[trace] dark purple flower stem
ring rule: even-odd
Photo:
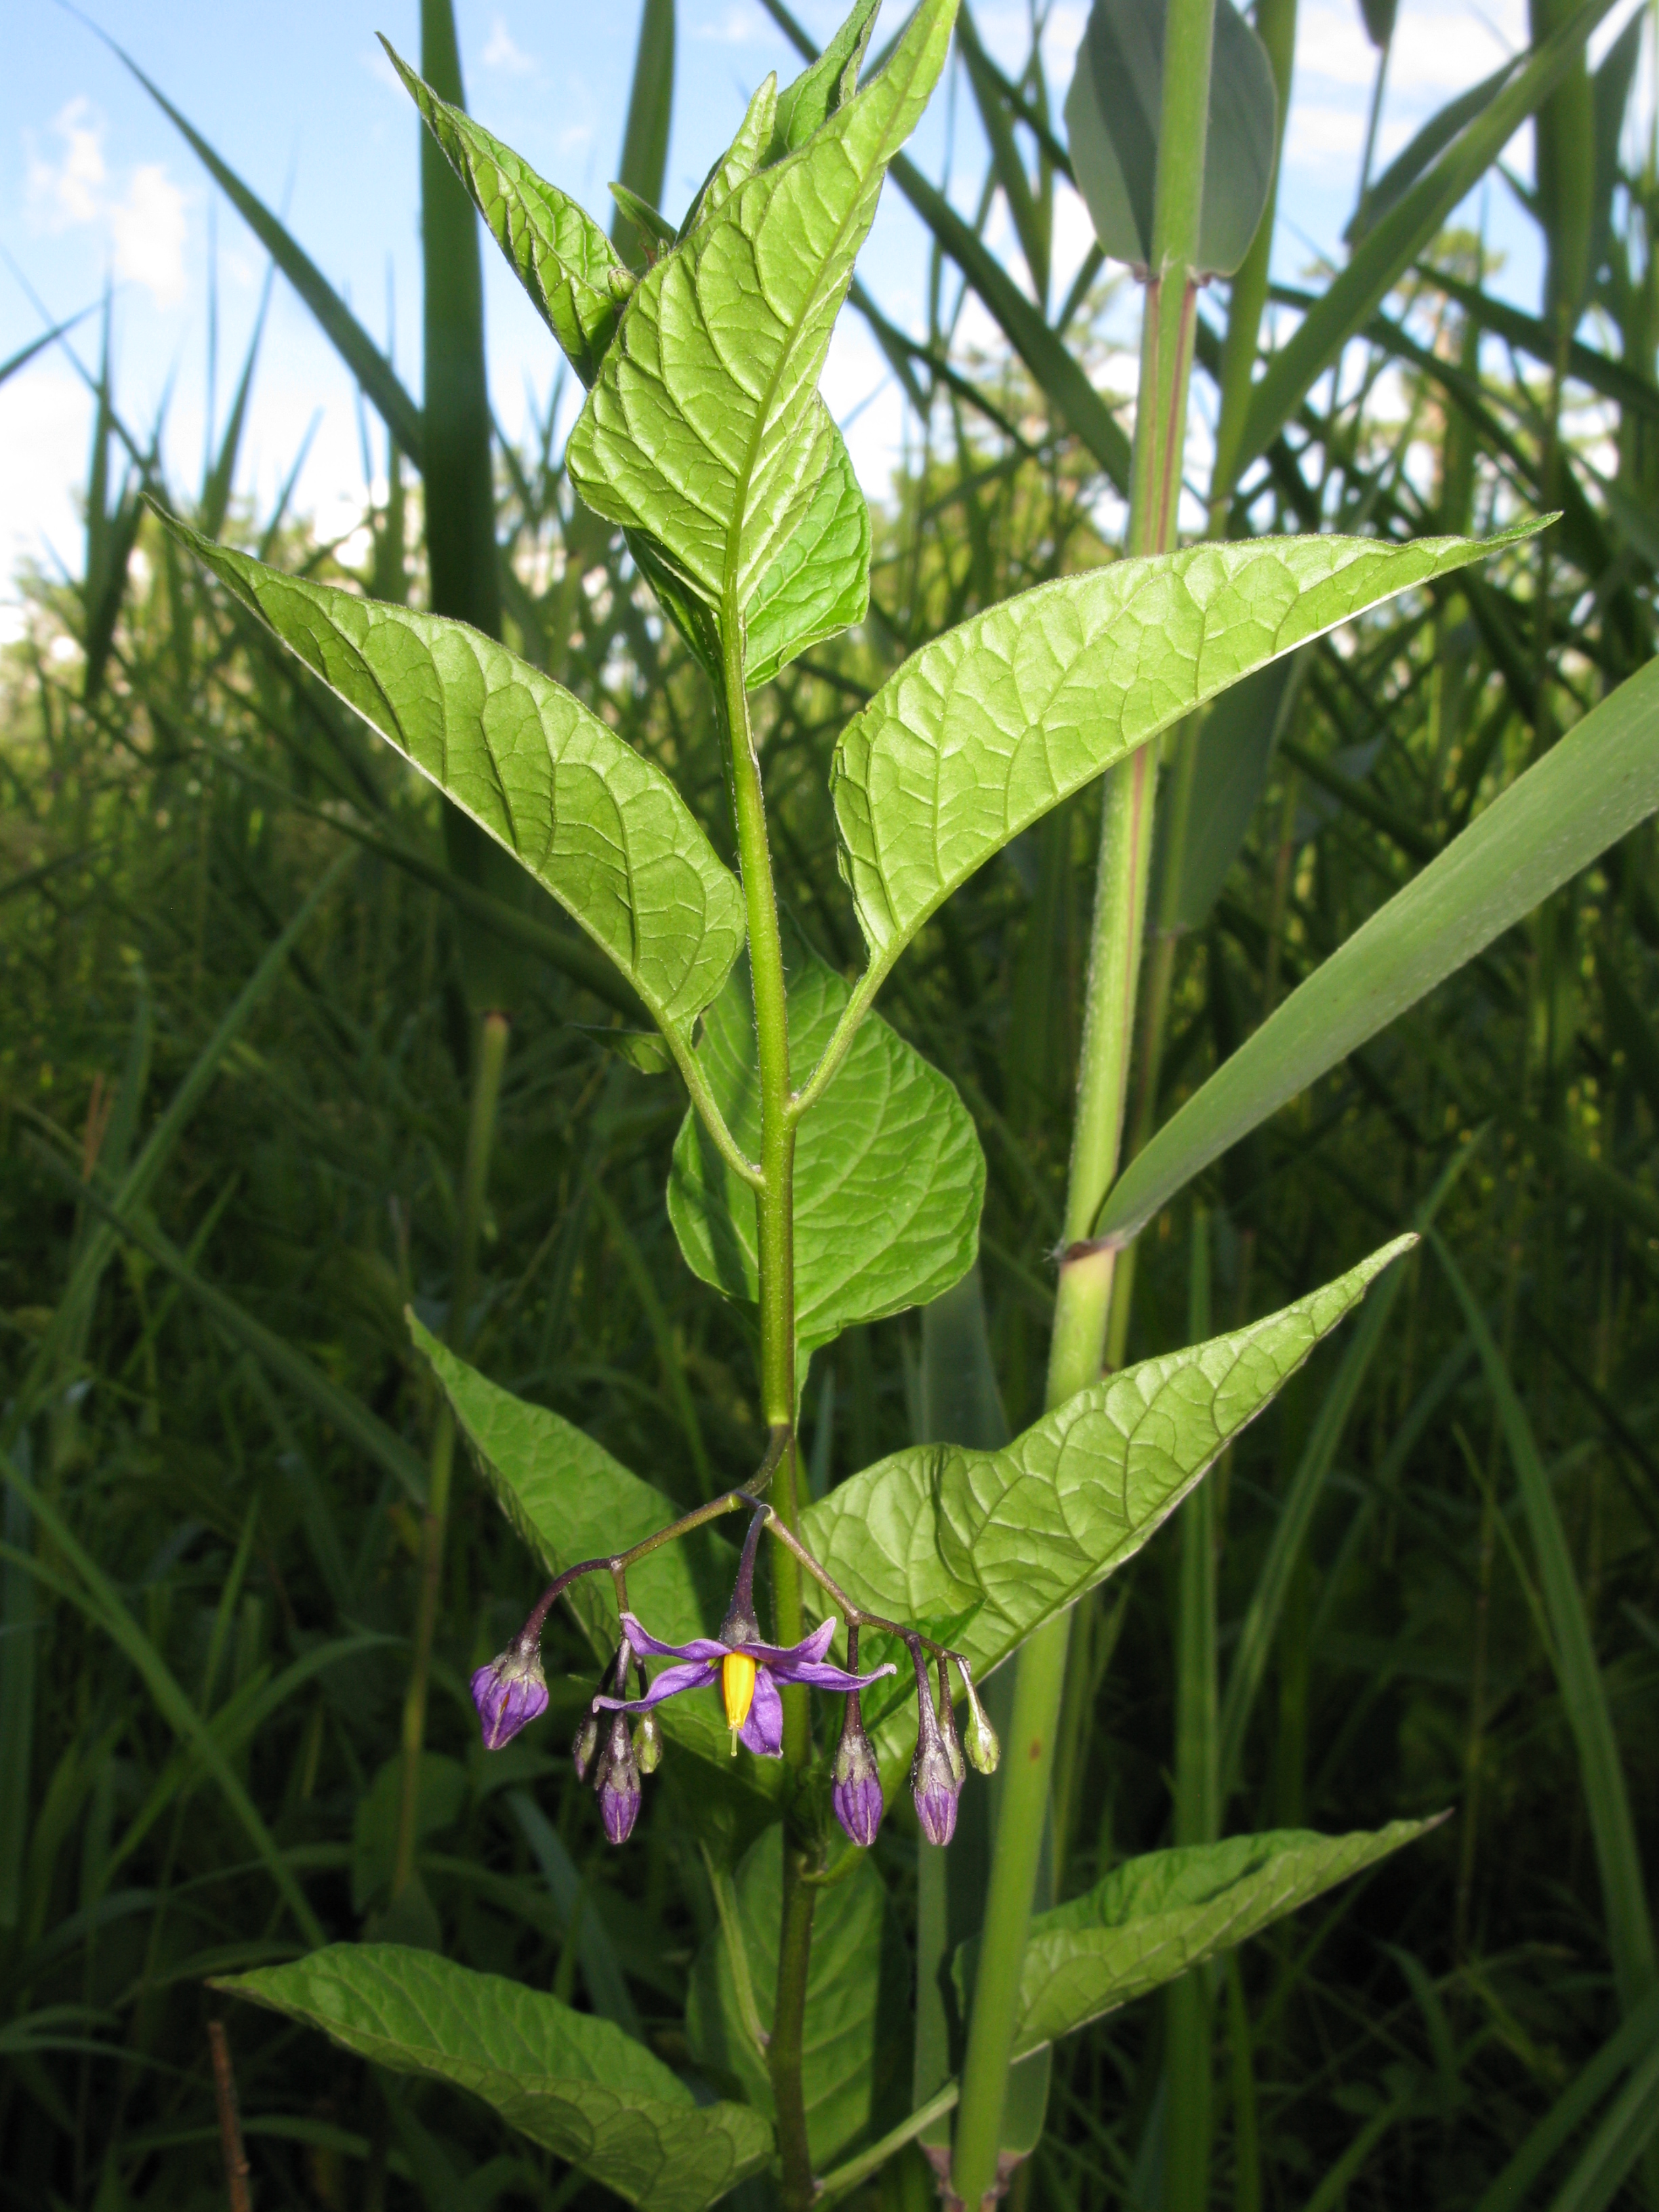
[[[627,1609],[625,1571],[636,1562],[709,1522],[741,1509],[751,1511],[774,1476],[793,1438],[786,1425],[774,1425],[767,1452],[755,1475],[744,1486],[697,1508],[624,1552],[581,1561],[558,1574],[542,1593],[519,1635],[526,1650],[538,1644],[545,1621],[554,1605],[569,1586],[587,1575],[603,1571],[611,1575],[621,1609]]]

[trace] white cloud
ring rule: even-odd
[[[719,21],[699,23],[694,28],[693,36],[699,40],[729,45],[740,45],[749,43],[763,33],[766,27],[757,10],[738,0],[733,0]]]
[[[50,234],[97,219],[106,173],[102,148],[104,125],[85,97],[77,95],[64,105],[50,125],[50,134],[60,143],[57,158],[40,154],[34,132],[26,132],[27,209],[32,222]]]
[[[175,307],[185,295],[186,197],[161,163],[143,164],[131,170],[123,193],[112,194],[103,149],[105,123],[82,95],[66,103],[48,128],[57,152],[42,153],[33,133],[27,135],[27,204],[34,228],[52,236],[74,228],[101,224],[108,234],[113,273],[118,280],[143,285],[161,307]]]
[[[535,74],[537,65],[534,58],[521,49],[512,37],[503,16],[498,14],[494,18],[491,32],[482,54],[483,66],[513,75],[522,76]]]
[[[117,278],[143,285],[160,307],[178,306],[187,289],[183,251],[186,240],[185,198],[160,163],[141,165],[134,170],[124,200],[110,204],[107,212]]]

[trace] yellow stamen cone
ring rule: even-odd
[[[735,1734],[747,1720],[752,1703],[757,1677],[757,1662],[742,1652],[731,1652],[723,1659],[721,1672],[721,1686],[728,1728]]]

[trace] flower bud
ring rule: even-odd
[[[597,1715],[590,1711],[578,1728],[571,1746],[571,1756],[578,1781],[586,1781],[588,1769],[599,1750],[599,1723]]]
[[[490,1750],[501,1748],[548,1706],[548,1693],[538,1649],[517,1639],[489,1664],[475,1671],[471,1679],[471,1691],[479,1717],[484,1746]]]
[[[655,1771],[661,1763],[664,1746],[660,1725],[655,1711],[649,1711],[641,1715],[635,1727],[633,1738],[633,1753],[641,1775],[648,1775]]]
[[[988,1775],[995,1771],[1000,1760],[1000,1750],[999,1740],[987,1717],[972,1682],[964,1674],[964,1686],[968,1699],[969,1711],[963,1746],[969,1763],[980,1773]]]
[[[858,1693],[853,1692],[847,1697],[843,1727],[832,1762],[832,1805],[836,1819],[854,1843],[867,1849],[873,1844],[883,1814],[884,1798],[877,1761],[863,1723]]]
[[[614,1845],[626,1841],[637,1818],[641,1796],[640,1778],[626,1719],[620,1711],[613,1715],[610,1732],[595,1768],[594,1783],[606,1836]]]
[[[910,1776],[912,1792],[922,1831],[929,1841],[939,1845],[948,1844],[953,1836],[962,1781],[954,1772],[937,1726],[930,1729],[925,1726],[919,1740]]]

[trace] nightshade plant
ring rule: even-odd
[[[779,911],[750,696],[807,647],[860,622],[867,606],[871,520],[817,380],[885,176],[945,61],[955,0],[920,0],[883,66],[860,84],[875,0],[862,0],[821,58],[782,92],[769,78],[677,228],[629,195],[626,212],[654,251],[636,275],[590,216],[392,57],[433,135],[587,390],[567,463],[586,506],[625,533],[635,565],[708,676],[722,736],[738,872],[726,867],[668,775],[561,686],[465,624],[283,574],[173,523],[175,532],[318,676],[528,870],[617,965],[690,1094],[666,1202],[687,1264],[754,1317],[767,1452],[759,1468],[684,1516],[552,1412],[515,1400],[411,1322],[477,1464],[550,1579],[515,1639],[472,1680],[485,1744],[501,1747],[546,1710],[539,1638],[551,1605],[568,1601],[603,1668],[571,1752],[614,1844],[626,1841],[660,1759],[693,1759],[724,1852],[720,1945],[696,1976],[685,2033],[699,2087],[619,2029],[543,1994],[394,1942],[337,1945],[228,1984],[384,2066],[471,2088],[527,2135],[652,2212],[695,2212],[763,2171],[788,2212],[844,2194],[951,2108],[957,2081],[884,2130],[875,2004],[832,2066],[819,2055],[839,1988],[878,1984],[885,1907],[867,1848],[906,1776],[928,1844],[949,1843],[968,1764],[994,1769],[998,1746],[978,1686],[1022,1655],[981,1939],[953,1966],[969,2011],[951,2201],[990,2201],[1011,2066],[1221,1950],[1410,1838],[1420,1823],[1331,1839],[1294,1832],[1182,1847],[1117,1869],[1089,1893],[1031,1917],[1055,1666],[1068,1610],[1139,1548],[1410,1239],[1392,1243],[1326,1287],[1231,1334],[1102,1376],[1115,1255],[1199,1167],[1496,933],[1654,804],[1645,676],[1606,702],[1316,976],[1144,1151],[1113,1193],[1159,738],[1245,676],[1403,589],[1429,584],[1513,540],[1251,539],[1171,550],[1191,339],[1212,8],[1170,0],[1151,222],[1146,337],[1128,559],[1035,588],[921,647],[842,731],[831,768],[841,868],[869,956],[855,981],[820,960]],[[882,981],[950,895],[1030,823],[1109,771],[1079,1122],[1048,1412],[1002,1449],[900,1451],[807,1504],[795,1431],[807,1363],[845,1328],[932,1301],[973,1264],[985,1174],[976,1133],[960,1097],[874,1011]],[[776,1974],[757,1990],[746,1926]],[[735,1559],[718,1524],[749,1516]],[[844,1700],[828,1730],[810,1692]],[[766,1537],[769,1621],[755,1584]]]

